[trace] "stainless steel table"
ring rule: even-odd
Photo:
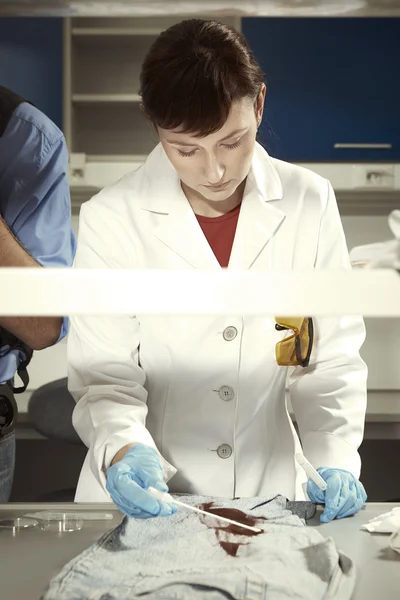
[[[7,530],[0,531],[0,597],[5,600],[38,600],[50,579],[59,572],[63,565],[85,549],[120,521],[121,515],[116,511],[112,511],[109,504],[0,504],[0,519],[17,516],[41,510],[65,511],[72,512],[89,511],[114,513],[114,521],[85,521],[83,530],[60,534],[41,530],[37,528],[18,532],[14,536]],[[317,527],[322,535],[333,538],[339,548],[353,559],[357,566],[357,588],[353,600],[400,600],[400,555],[388,548],[389,536],[380,534],[370,534],[360,530],[360,526],[371,518],[394,507],[390,504],[379,503],[369,505],[355,517],[323,525],[319,524],[319,515],[309,522],[309,526]]]

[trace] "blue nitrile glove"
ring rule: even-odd
[[[325,509],[320,518],[321,522],[327,523],[333,520],[348,517],[358,512],[364,505],[367,499],[367,495],[361,482],[356,479],[350,472],[341,469],[319,468],[318,472],[327,484],[326,492],[321,491],[313,481],[309,480],[307,486],[307,492],[310,499],[313,503],[325,505]]]
[[[108,469],[106,477],[106,488],[118,509],[129,517],[145,519],[157,516],[169,516],[176,511],[176,507],[165,503],[161,503],[146,491],[149,487],[153,487],[160,491],[168,492],[168,487],[164,481],[160,457],[155,448],[138,444],[128,450],[122,459]]]

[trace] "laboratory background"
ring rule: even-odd
[[[242,31],[266,74],[267,96],[259,140],[272,156],[305,166],[330,180],[335,190],[349,249],[393,238],[388,222],[389,213],[400,206],[400,12],[394,2],[344,2],[270,2],[270,15],[248,15],[245,10],[231,9],[237,2],[221,2],[220,13],[208,2],[191,5],[190,16],[216,17]],[[145,54],[160,31],[186,17],[185,11],[177,13],[179,2],[165,15],[154,9],[154,14],[113,14],[110,3],[97,2],[99,13],[82,16],[74,3],[62,3],[65,11],[52,11],[52,2],[42,12],[38,3],[14,3],[13,17],[3,1],[0,5],[0,83],[28,99],[55,122],[65,135],[70,155],[70,182],[73,226],[77,234],[80,206],[100,189],[142,164],[157,142],[154,131],[142,114],[138,92],[140,67]],[[60,394],[66,394],[66,338],[61,343],[34,354],[29,370],[30,380],[27,391],[17,397],[18,407],[16,470],[11,498],[12,502],[71,501],[87,449],[66,423],[71,415],[61,414],[56,403]],[[400,320],[396,318],[370,318],[366,319],[367,337],[361,353],[368,366],[368,404],[364,442],[360,451],[362,459],[362,479],[371,502],[400,502]],[[54,394],[54,412],[39,415],[33,400],[42,394]]]

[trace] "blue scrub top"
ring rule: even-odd
[[[49,267],[68,267],[72,265],[76,247],[76,242],[71,223],[71,212],[70,193],[67,175],[68,169],[68,152],[63,134],[53,122],[34,106],[24,102],[16,108],[0,140],[0,214],[20,243],[39,264]],[[9,352],[5,347],[0,349],[0,383],[7,381],[13,377],[23,356],[17,351]],[[65,317],[60,335],[59,340],[66,336],[68,321]],[[0,290],[1,294],[7,290]]]

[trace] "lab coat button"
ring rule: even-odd
[[[231,341],[236,338],[238,332],[235,326],[228,326],[223,332],[223,336],[226,342],[227,341]]]
[[[223,385],[218,391],[220,398],[225,401],[230,401],[234,399],[235,395],[234,389],[229,386]]]
[[[223,444],[218,447],[217,452],[218,456],[223,459],[228,459],[232,454],[232,449],[230,445],[226,444]]]

